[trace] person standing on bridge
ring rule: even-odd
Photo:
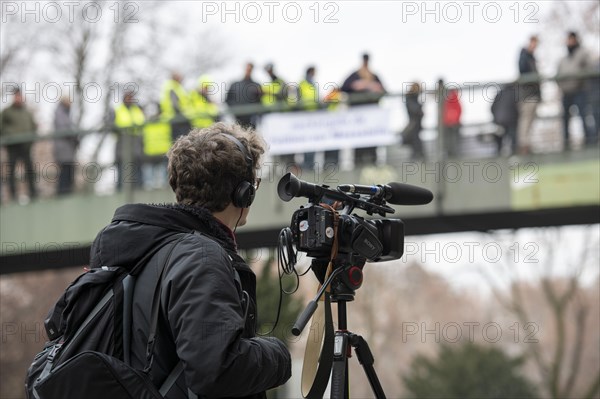
[[[252,63],[248,62],[245,68],[245,73],[242,80],[234,82],[228,90],[225,102],[229,107],[233,107],[247,105],[256,105],[261,103],[262,93],[262,89],[260,85],[252,79],[252,74],[254,66]],[[258,120],[258,112],[250,113],[244,109],[241,112],[235,115],[237,123],[245,127],[255,128]]]
[[[361,67],[346,78],[342,85],[341,91],[349,94],[349,102],[351,106],[357,105],[378,104],[380,99],[385,95],[386,91],[379,77],[370,68],[369,63],[370,57],[368,53],[362,54],[362,63]],[[355,164],[371,165],[375,163],[377,159],[377,147],[355,148]]]
[[[592,72],[592,65],[591,58],[586,50],[581,47],[578,36],[576,32],[569,32],[567,36],[567,53],[559,62],[557,74],[557,83],[562,93],[564,149],[570,150],[570,132],[569,125],[571,117],[571,109],[576,108],[579,116],[581,117],[585,138],[585,145],[593,146],[597,143],[598,139],[597,131],[595,131],[595,122],[591,127],[587,120],[588,112],[587,107],[589,103],[587,83],[591,79],[579,77],[572,77],[574,75]]]
[[[189,94],[182,85],[183,77],[179,72],[173,71],[170,78],[163,84],[160,102],[161,114],[161,118],[170,120],[173,139],[176,140],[179,136],[184,135],[190,130],[191,125],[187,115],[190,109],[189,98]]]
[[[531,128],[535,119],[538,106],[541,101],[541,90],[536,59],[534,54],[538,44],[538,37],[534,35],[530,37],[528,46],[522,49],[520,53],[518,64],[520,75],[519,90],[519,115],[517,132],[519,149],[518,151],[520,155],[526,155],[530,153],[530,148]]]
[[[412,148],[412,159],[420,159],[424,157],[423,145],[420,137],[420,133],[422,129],[422,122],[424,115],[422,104],[419,98],[421,94],[421,86],[415,82],[410,85],[409,89],[404,98],[408,117],[408,123],[401,133],[403,144],[409,144]]]
[[[75,183],[75,162],[77,150],[79,143],[79,137],[73,134],[75,127],[71,117],[71,99],[68,97],[62,97],[55,111],[54,118],[54,127],[55,133],[63,134],[62,136],[54,140],[53,151],[54,159],[58,166],[58,180],[56,192],[57,195],[64,195],[72,193]],[[72,135],[64,135],[70,132]]]
[[[462,107],[460,101],[460,96],[457,89],[450,89],[443,104],[443,123],[447,152],[450,157],[455,157],[459,155],[460,151],[460,123],[462,111]]]
[[[137,277],[133,294],[131,354],[131,367],[142,369],[145,364],[151,306],[156,289],[162,286],[159,319],[150,378],[159,386],[180,361],[184,369],[164,398],[169,399],[188,399],[188,390],[197,397],[223,398],[238,397],[258,399],[266,398],[265,391],[285,383],[291,377],[291,357],[284,343],[275,337],[255,337],[257,324],[256,275],[237,253],[236,228],[244,225],[260,181],[255,175],[266,146],[258,134],[237,125],[217,123],[205,129],[195,129],[175,142],[168,154],[168,179],[176,197],[176,204],[158,205],[130,204],[118,208],[111,223],[100,232],[92,245],[90,267],[95,268],[105,265],[140,264],[144,267]]]
[[[16,138],[19,136],[32,135],[36,134],[37,126],[32,113],[26,108],[25,101],[19,88],[15,88],[13,92],[14,97],[12,105],[5,109],[0,115],[0,137],[5,138]],[[20,159],[24,165],[24,173],[27,179],[29,190],[29,199],[34,200],[37,196],[37,190],[35,184],[36,179],[34,166],[31,157],[31,151],[32,143],[29,141],[6,144],[6,148],[8,153],[8,178],[9,190],[13,200],[17,200],[17,190],[15,178],[16,164]]]

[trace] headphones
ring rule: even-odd
[[[252,181],[247,180],[243,180],[235,187],[231,197],[233,205],[239,208],[246,208],[250,207],[254,200],[255,196],[255,188]],[[237,146],[244,156],[247,168],[247,176],[253,176],[252,168],[253,164],[253,158],[245,147],[237,138],[230,134],[224,133],[220,133]]]

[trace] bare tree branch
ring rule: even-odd
[[[591,265],[598,265],[594,260],[598,257],[597,239],[579,240],[581,245],[574,248],[570,257],[558,252],[556,243],[565,240],[563,228],[544,228],[535,230],[536,241],[544,251],[541,255],[541,268],[538,282],[543,301],[550,313],[555,336],[551,347],[540,345],[528,345],[524,350],[538,370],[542,385],[552,398],[573,397],[574,392],[578,389],[578,382],[581,372],[589,311],[584,299],[578,300],[581,289],[581,280],[584,270]],[[523,324],[530,322],[524,285],[518,275],[519,267],[510,267],[512,260],[507,257],[502,260],[508,265],[504,269],[494,268],[494,274],[482,270],[482,274],[499,304],[515,316]],[[498,280],[497,273],[505,273],[511,282],[509,292],[505,292],[494,282]],[[596,380],[587,391],[595,395],[598,389]],[[556,274],[561,274],[566,270],[570,272],[568,278],[557,278]],[[495,241],[502,245],[502,237],[496,234]],[[590,230],[589,236],[594,238],[598,231]],[[567,265],[562,265],[566,259]]]
[[[32,59],[41,51],[43,45],[39,38],[41,29],[40,25],[32,25],[21,22],[18,15],[3,15],[3,22],[0,26],[0,72],[4,81],[15,78],[19,80],[23,79]]]
[[[570,364],[570,371],[564,389],[562,393],[564,397],[569,397],[574,387],[581,363],[581,355],[583,351],[585,336],[587,315],[588,313],[588,308],[581,303],[576,314],[576,322],[575,324],[576,328],[575,345]]]

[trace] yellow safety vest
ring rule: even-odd
[[[277,97],[282,89],[282,85],[280,81],[274,81],[266,83],[262,86],[262,90],[263,94],[261,98],[261,101],[264,106],[271,106],[275,104],[279,100]]]
[[[300,94],[299,98],[301,107],[306,110],[314,110],[318,109],[318,105],[319,101],[317,92],[317,88],[312,84],[306,80],[303,80],[299,85],[298,89]]]
[[[202,94],[197,91],[193,91],[190,96],[190,117],[193,127],[199,128],[203,128],[211,126],[218,114],[218,109],[217,105],[206,100],[206,99]]]
[[[122,104],[115,109],[115,120],[114,122],[115,126],[122,129],[135,127],[144,125],[145,121],[145,117],[143,111],[136,105],[130,105],[129,107],[124,104]],[[133,134],[139,134],[138,129],[132,129]]]
[[[151,122],[144,126],[143,133],[143,147],[144,155],[149,156],[157,156],[166,154],[169,150],[172,144],[171,127],[167,120],[160,120],[155,122]]]
[[[171,92],[173,91],[177,97],[179,102],[179,108],[184,114],[189,108],[189,101],[187,92],[180,83],[172,79],[166,81],[163,87],[160,101],[161,117],[167,119],[171,119],[176,116],[174,106],[171,100]]]

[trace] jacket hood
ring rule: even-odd
[[[116,211],[111,223],[99,232],[91,247],[90,262],[90,268],[105,266],[125,266],[129,269],[142,262],[147,260],[176,233],[199,231],[220,242],[224,247],[234,250],[236,249],[235,237],[229,228],[219,221],[205,208],[175,204],[148,205],[144,204],[130,204],[119,207]]]
[[[453,89],[449,91],[447,97],[447,102],[456,103],[459,101],[458,91],[454,89]]]

